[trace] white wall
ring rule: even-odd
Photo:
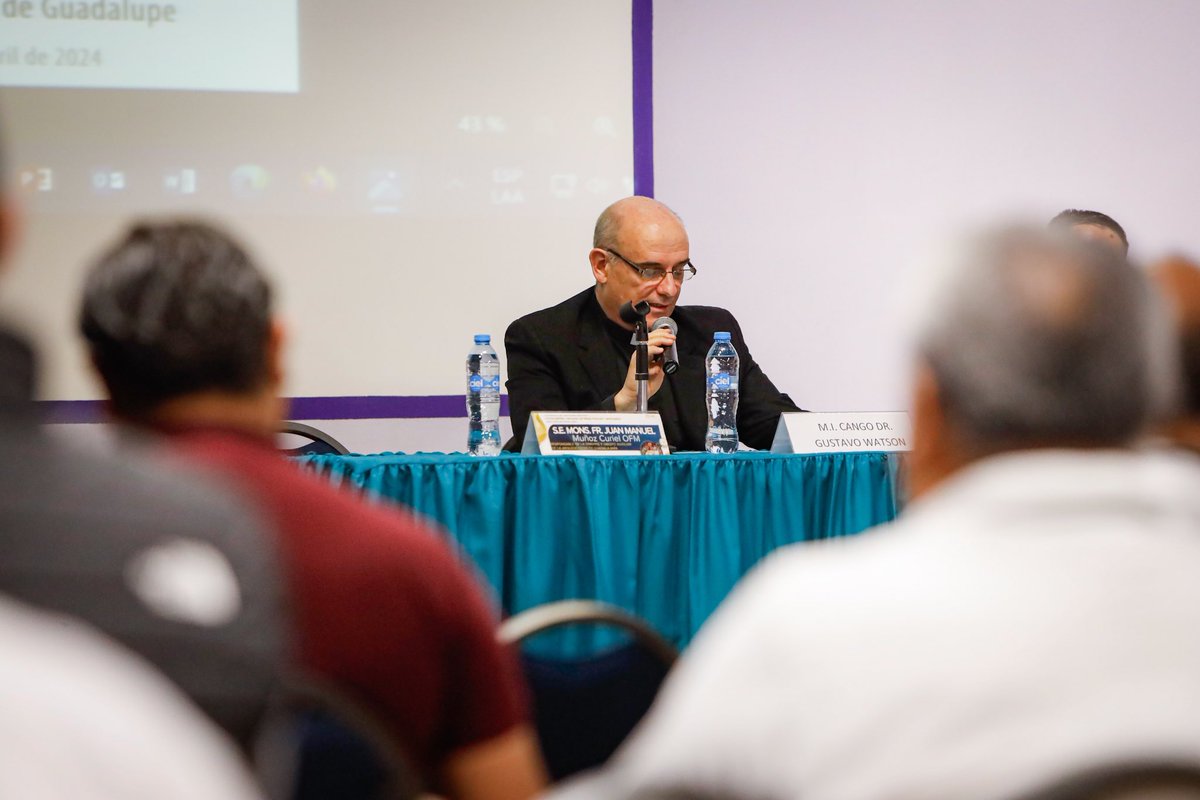
[[[1097,208],[1117,218],[1128,230],[1134,257],[1151,258],[1178,247],[1200,254],[1200,80],[1200,4],[1191,0],[1135,2],[1115,0],[853,0],[757,0],[740,4],[713,0],[655,0],[655,131],[656,195],[685,216],[700,274],[686,289],[685,302],[722,304],[734,311],[766,372],[803,407],[820,410],[896,408],[905,404],[904,348],[899,335],[907,270],[948,233],[969,224],[1017,214],[1043,221],[1065,207]]]
[[[654,0],[656,194],[685,216],[700,276],[685,289],[684,302],[723,304],[736,313],[767,372],[804,407],[816,409],[901,408],[906,372],[899,332],[908,269],[941,237],[961,225],[1016,213],[1042,220],[1068,205],[1110,212],[1129,230],[1135,256],[1149,258],[1175,247],[1200,253],[1200,161],[1199,2],[907,0],[805,1]],[[296,334],[291,394],[422,394],[460,391],[462,355],[477,327],[499,334],[511,318],[566,297],[589,280],[585,258],[591,223],[608,196],[582,197],[553,222],[519,219],[483,224],[363,221],[346,238],[320,239],[308,218],[247,218],[236,221],[268,265],[280,272],[283,306]],[[69,235],[36,214],[8,293],[42,328],[51,353],[50,398],[94,397],[73,342],[71,317],[81,258],[109,234],[110,224],[75,220]],[[605,76],[608,93],[628,91],[628,2],[558,6],[555,52],[572,56],[576,68]],[[461,420],[317,422],[358,450],[461,449]],[[499,51],[532,60],[496,73],[477,67],[452,79],[498,101],[526,91],[511,75],[538,75],[537,47]],[[502,297],[478,310],[462,288],[463,263],[485,263]],[[363,252],[382,257],[363,280],[347,281],[338,267]],[[420,299],[443,308],[437,328],[412,326],[413,303]],[[563,113],[587,115],[588,107],[569,87],[559,87],[554,102]],[[409,234],[440,247],[431,258],[413,258],[405,244]],[[453,17],[431,12],[440,41],[453,39]],[[585,135],[578,145],[583,156],[595,143]],[[617,127],[627,149],[628,119]],[[422,267],[411,275],[398,270],[402,263]],[[348,123],[362,120],[338,108]],[[412,371],[413,358],[429,369]]]

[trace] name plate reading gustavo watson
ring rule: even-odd
[[[903,452],[911,449],[912,433],[908,412],[802,412],[804,413],[782,413],[771,449],[774,453],[800,453],[804,454],[838,452]]]
[[[596,412],[532,412],[530,417],[522,447],[522,454],[564,455],[663,455],[670,453],[658,412],[638,413]]]

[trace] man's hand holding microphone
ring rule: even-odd
[[[678,367],[678,357],[675,343],[677,326],[669,317],[661,317],[653,323],[647,337],[648,368],[648,396],[652,396],[658,392],[661,387],[665,374],[672,374]],[[617,411],[628,412],[636,410],[637,387],[635,354],[631,358],[623,386],[614,396],[614,406]]]

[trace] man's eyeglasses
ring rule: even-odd
[[[696,275],[697,269],[689,259],[679,266],[672,270],[667,270],[661,267],[653,266],[644,266],[631,261],[609,247],[605,251],[611,254],[635,270],[644,281],[656,284],[660,282],[669,274],[679,283],[690,279]]]

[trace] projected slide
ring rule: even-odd
[[[74,308],[84,268],[132,218],[144,215],[201,216],[235,229],[277,280],[282,309],[295,329],[287,393],[299,396],[460,394],[464,355],[475,333],[490,332],[498,343],[510,320],[571,295],[592,280],[587,255],[597,214],[615,199],[633,192],[631,7],[629,1],[491,0],[155,0],[161,12],[151,24],[148,0],[28,1],[30,16],[0,21],[0,53],[29,51],[31,31],[41,31],[36,48],[101,48],[105,71],[119,53],[137,53],[138,67],[121,80],[107,73],[107,85],[67,85],[67,67],[39,66],[41,77],[61,84],[0,86],[0,134],[6,153],[4,178],[29,223],[0,296],[46,329],[44,398],[83,399],[97,390],[79,355]],[[0,71],[5,83],[19,83],[6,55]],[[4,13],[20,13],[22,0],[0,0]]]
[[[576,36],[601,18],[628,19],[628,3],[609,2],[575,21],[553,0],[520,3],[520,13],[490,0],[431,2],[292,0],[0,0],[0,53],[4,111],[12,163],[8,172],[33,212],[102,215],[180,210],[235,215],[371,216],[570,215],[580,206],[592,214],[609,199],[633,192],[630,147],[629,65],[624,53],[590,63],[577,53]],[[628,49],[628,23],[617,23],[610,35]]]
[[[3,0],[0,4],[0,86],[297,92],[299,88],[296,0],[172,0],[168,2],[147,2],[140,0]]]

